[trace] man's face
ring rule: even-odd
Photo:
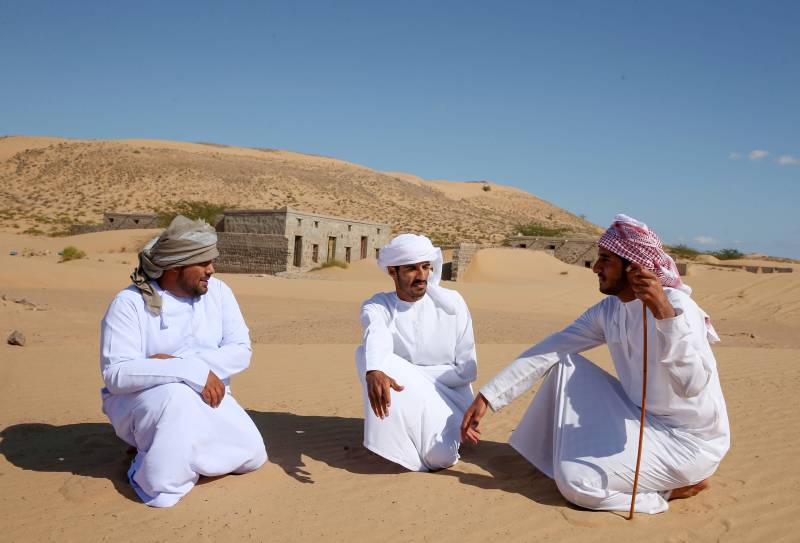
[[[425,295],[427,287],[427,282],[431,268],[430,262],[427,261],[408,265],[393,266],[389,267],[389,273],[394,280],[397,294],[401,300],[412,302],[420,299]]]
[[[212,261],[208,261],[203,263],[188,265],[179,268],[176,280],[177,286],[188,295],[195,297],[203,296],[208,290],[208,282],[211,276],[215,272]]]
[[[608,295],[617,295],[624,291],[629,286],[623,260],[617,255],[603,248],[599,248],[598,253],[598,257],[592,268],[593,272],[597,274],[599,282],[599,289],[601,293]]]

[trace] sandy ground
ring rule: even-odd
[[[669,513],[627,521],[618,514],[580,510],[563,501],[553,482],[524,461],[505,442],[529,402],[530,393],[500,413],[487,415],[482,445],[464,448],[462,462],[435,474],[407,473],[361,448],[362,408],[352,355],[360,339],[359,302],[391,284],[369,261],[318,272],[323,280],[297,280],[241,275],[219,275],[234,288],[251,329],[255,355],[250,369],[234,379],[233,392],[251,414],[267,442],[271,462],[255,473],[203,482],[173,509],[153,510],[138,502],[125,480],[127,446],[117,439],[99,408],[98,324],[112,295],[125,286],[138,248],[154,231],[126,231],[53,239],[0,234],[0,333],[20,329],[27,337],[26,347],[0,346],[0,535],[1,541],[296,541],[300,540],[481,541],[499,538],[510,541],[794,541],[800,528],[800,480],[796,451],[800,441],[797,392],[800,381],[800,274],[763,275],[701,267],[687,279],[724,340],[715,350],[732,423],[733,446],[707,491],[692,499],[672,503]],[[473,313],[479,355],[479,386],[529,344],[564,325],[600,297],[591,271],[565,265],[541,254],[500,249],[480,252],[463,283],[447,285],[463,293]],[[56,251],[73,244],[88,252],[86,259],[59,264]],[[605,368],[611,368],[606,348],[595,349],[587,355]]]

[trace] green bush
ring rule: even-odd
[[[700,251],[694,249],[684,244],[681,244],[673,246],[665,245],[664,248],[666,252],[675,256],[679,258],[688,259],[694,260],[701,254]]]
[[[86,253],[83,251],[73,246],[69,246],[64,248],[61,254],[61,262],[65,262],[67,261],[81,259],[86,257]]]
[[[491,187],[489,184],[485,184],[482,186],[482,190],[486,192],[487,192],[491,191]]]
[[[177,215],[182,215],[191,219],[201,219],[213,226],[220,220],[225,210],[231,207],[225,204],[216,204],[205,201],[195,201],[182,200],[174,202],[169,202],[162,208],[158,208],[154,210],[158,216],[158,225],[166,228]]]
[[[557,228],[547,227],[537,223],[531,223],[523,225],[516,225],[515,230],[520,234],[526,236],[556,237],[570,231],[566,228]]]
[[[741,259],[746,255],[735,249],[730,248],[726,248],[718,251],[714,251],[709,253],[710,254],[721,260],[726,260]]]

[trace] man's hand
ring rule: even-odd
[[[225,384],[211,371],[209,370],[207,382],[201,393],[203,400],[209,405],[214,408],[218,407],[222,400],[225,394]]]
[[[466,411],[461,424],[461,442],[463,443],[468,440],[476,445],[480,440],[480,435],[479,422],[486,413],[488,406],[488,400],[479,392],[472,404]]]
[[[167,354],[159,353],[153,355],[148,358],[153,359],[168,359],[175,358],[177,357]]]
[[[366,379],[368,395],[371,406],[376,416],[382,419],[388,416],[391,400],[390,389],[400,392],[404,389],[404,386],[399,385],[396,381],[381,371],[377,370],[373,370],[366,373]]]
[[[656,275],[635,263],[631,263],[626,270],[628,279],[636,297],[642,301],[652,313],[656,319],[672,318],[677,314],[667,298],[660,281]]]

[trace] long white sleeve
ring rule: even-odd
[[[363,340],[365,349],[366,371],[382,370],[385,358],[393,353],[394,347],[392,334],[388,327],[389,316],[388,311],[384,306],[377,303],[366,302],[361,308],[361,322],[363,329]]]
[[[230,288],[226,284],[221,284],[222,288],[221,304],[222,324],[222,339],[217,349],[207,349],[199,350],[196,354],[220,379],[225,380],[249,367],[252,354],[249,332],[238,304]]]
[[[106,386],[111,394],[122,394],[140,391],[157,385],[176,382],[185,382],[197,390],[202,390],[207,380],[209,368],[205,362],[196,358],[175,358],[163,360],[147,358],[136,308],[133,301],[124,297],[118,296],[112,302],[101,324],[101,372]]]
[[[683,398],[691,398],[699,395],[709,383],[713,373],[704,365],[701,347],[707,345],[703,316],[692,310],[696,308],[692,305],[685,308],[675,307],[677,315],[673,318],[656,320],[655,326],[659,334],[659,364],[665,367],[669,376],[671,388],[675,394]]]
[[[558,353],[578,353],[599,345],[605,342],[604,329],[601,322],[601,312],[600,303],[589,309],[575,321],[563,330],[549,336],[524,352],[489,382],[480,389],[481,394],[485,397],[494,411],[499,410],[529,389],[558,361]]]

